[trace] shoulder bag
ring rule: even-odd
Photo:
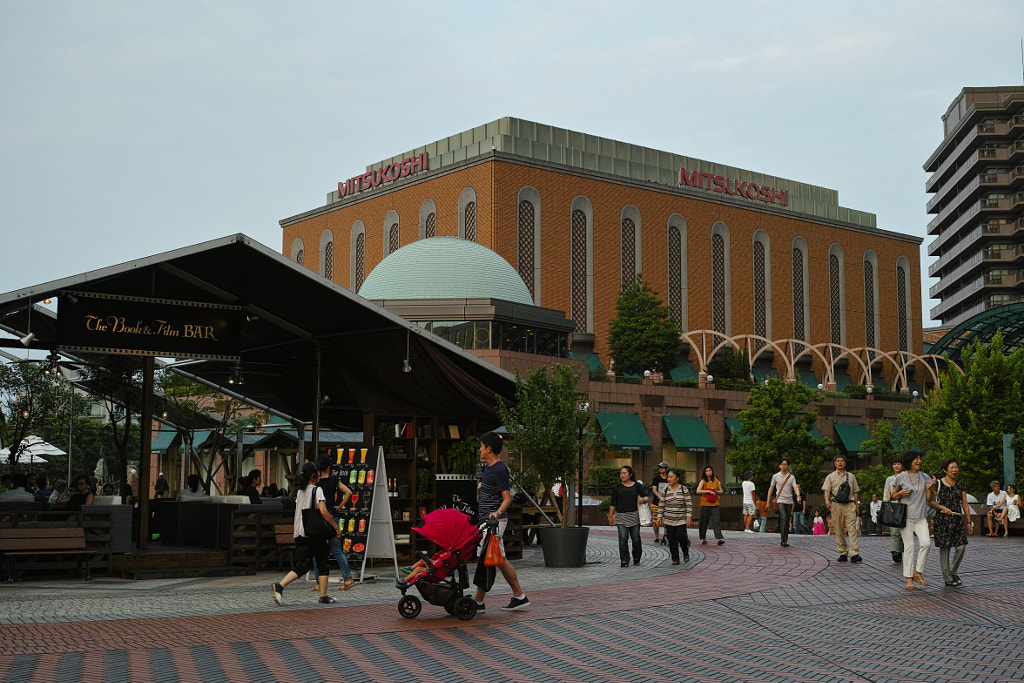
[[[310,489],[310,506],[302,510],[302,520],[305,537],[313,540],[322,541],[328,540],[336,535],[334,528],[323,516],[316,503],[316,495],[317,487],[310,484],[306,487]]]
[[[773,511],[777,511],[778,501],[780,495],[786,484],[792,475],[788,474],[777,491],[774,500],[771,501],[771,507]]]
[[[890,500],[882,503],[881,509],[879,513],[879,517],[883,525],[894,528],[905,528],[907,519],[907,506],[899,501]]]

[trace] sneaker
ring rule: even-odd
[[[399,567],[399,570],[402,574],[407,575],[413,572],[413,568],[410,564],[409,566],[405,566]]]
[[[328,596],[322,596],[318,599],[320,604],[335,604],[336,602],[335,598]]]
[[[900,552],[891,552],[893,562],[896,563],[902,563],[902,553]]]
[[[666,546],[667,544],[667,538],[662,538],[661,541],[661,545]]]
[[[754,531],[749,529],[744,529],[745,533],[755,533]]]
[[[479,613],[485,612],[485,603],[478,603],[480,602],[476,603],[476,612]]]
[[[508,605],[501,609],[505,611],[510,611],[522,609],[529,607],[530,603],[528,597],[524,596],[523,598],[512,597]]]
[[[837,561],[840,562],[846,562],[848,561],[848,557],[844,554],[843,554],[839,556]]]
[[[860,555],[859,554],[851,557],[850,558],[850,562],[855,563],[861,563],[862,559]]]
[[[408,585],[407,581],[403,578],[395,577],[394,581],[396,586],[401,589],[407,587]]]
[[[283,588],[277,583],[272,584],[273,598],[275,603],[280,606],[283,605]]]
[[[633,560],[633,566],[636,566],[640,564],[640,560]]]
[[[781,547],[786,547],[787,549],[791,545],[785,542],[780,543]]]
[[[620,567],[625,568],[629,566],[629,563],[627,562],[622,562],[621,564],[620,562]]]
[[[724,539],[720,539],[717,541],[717,545],[721,546],[722,545],[725,543]]]

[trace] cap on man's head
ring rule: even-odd
[[[478,439],[481,443],[491,449],[495,454],[499,454],[503,447],[503,440],[501,435],[492,431],[481,435]]]
[[[158,476],[163,477],[164,475],[164,473],[160,472]]]
[[[669,463],[667,461],[663,461],[658,464],[658,468],[666,468],[666,469],[670,467]]]
[[[753,474],[752,470],[747,469],[743,474],[743,477],[745,480],[750,478],[754,475]]]

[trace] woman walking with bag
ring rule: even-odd
[[[725,544],[720,525],[720,497],[724,492],[720,482],[715,476],[713,468],[709,466],[704,469],[704,473],[697,489],[697,493],[701,495],[701,501],[699,527],[699,536],[702,545],[707,544],[706,533],[710,522],[718,545]]]
[[[941,568],[946,586],[959,586],[963,584],[957,572],[966,548],[969,533],[973,529],[966,491],[962,483],[958,481],[959,465],[956,459],[950,458],[942,462],[941,466],[944,476],[936,479],[934,485],[928,489],[927,498],[928,504],[938,512],[934,519],[934,530],[935,544],[939,547]],[[955,550],[951,564],[949,555],[951,549]]]
[[[283,605],[283,590],[290,583],[311,569],[314,559],[320,569],[319,580],[319,602],[323,604],[336,603],[335,599],[327,595],[330,568],[329,567],[328,536],[317,536],[313,528],[306,530],[306,524],[320,521],[314,518],[304,519],[303,510],[318,511],[327,526],[333,530],[335,538],[342,533],[327,509],[323,489],[316,485],[320,476],[313,462],[305,462],[296,483],[294,526],[295,547],[293,553],[293,570],[288,572],[280,582],[272,584],[273,598],[278,605]]]
[[[690,494],[687,488],[681,484],[678,470],[670,469],[667,474],[668,486],[661,495],[661,505],[659,509],[659,519],[664,526],[666,536],[672,558],[672,565],[680,565],[679,546],[683,545],[683,562],[689,562],[689,543],[686,529],[691,522],[692,516],[692,504]]]
[[[926,493],[927,481],[921,471],[921,454],[907,451],[903,458],[904,471],[897,475],[894,489],[891,493],[890,499],[903,502],[907,507],[907,518],[905,527],[900,530],[904,547],[903,570],[907,590],[915,590],[914,582],[924,586],[928,585],[922,574],[927,558],[930,546]],[[916,568],[914,563],[913,540],[916,535],[919,546],[917,556]]]
[[[633,467],[623,466],[620,470],[620,483],[616,484],[611,495],[609,511],[613,516],[618,530],[620,561],[620,567],[628,567],[630,558],[629,541],[632,540],[632,557],[634,565],[639,565],[643,550],[640,545],[640,523],[637,506],[649,502],[643,486],[636,482]]]

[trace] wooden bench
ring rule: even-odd
[[[287,555],[290,567],[293,565],[293,560],[292,555],[294,548],[294,526],[291,524],[279,524],[274,526],[274,532],[279,554],[278,568],[279,572],[285,557]]]
[[[91,580],[89,563],[96,551],[86,549],[85,531],[82,527],[68,528],[33,527],[35,528],[10,528],[0,529],[0,555],[7,560],[7,581],[12,582],[18,575],[15,571],[15,560],[20,557],[35,558],[41,556],[77,556],[76,575],[80,575],[82,564],[85,564],[84,580]]]

